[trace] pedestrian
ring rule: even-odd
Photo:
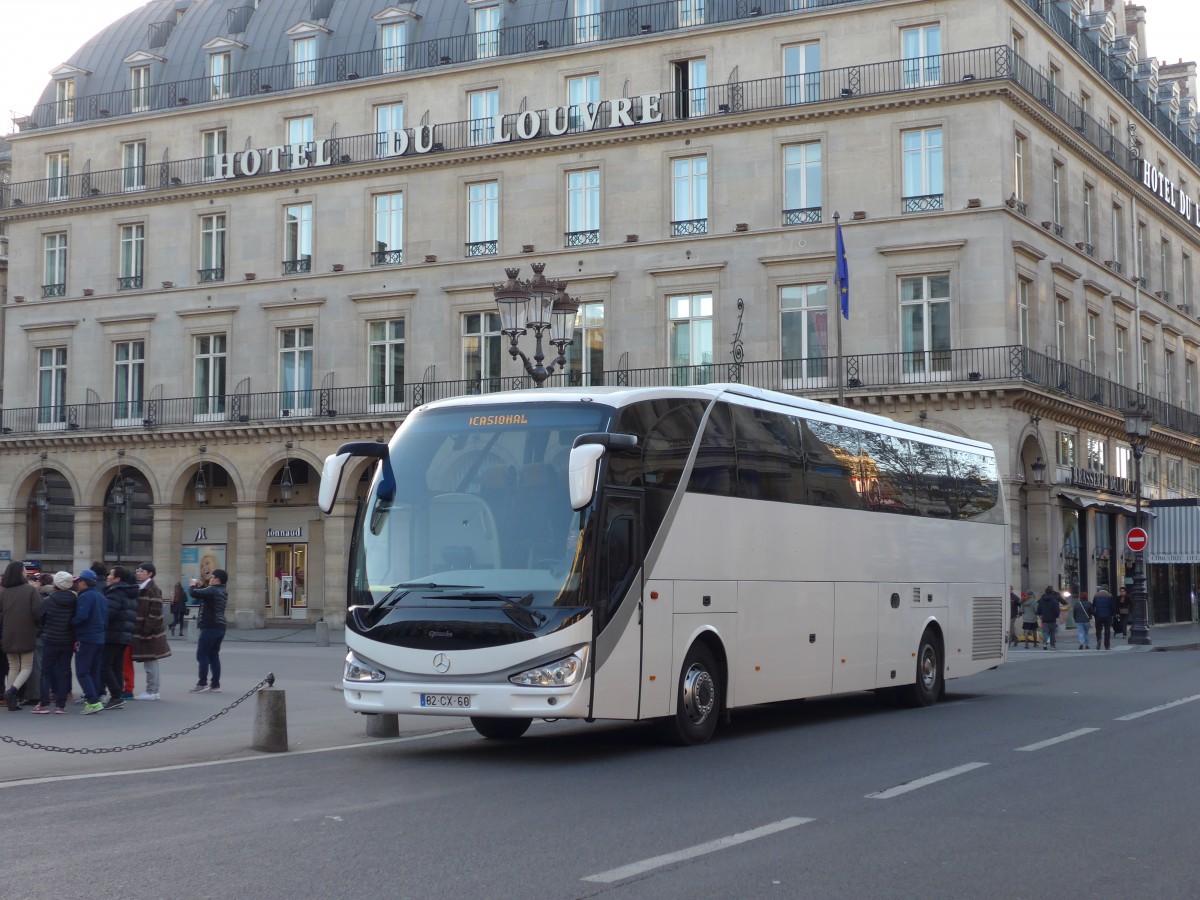
[[[61,571],[52,576],[53,591],[43,598],[43,621],[40,701],[33,709],[33,714],[50,714],[52,696],[56,714],[64,715],[71,684],[71,662],[74,651],[75,633],[72,623],[77,612],[77,597],[72,588],[75,582],[69,572]]]
[[[1014,587],[1010,584],[1010,617],[1009,644],[1014,647],[1017,643],[1017,638],[1016,631],[1017,621],[1020,616],[1020,609],[1021,599],[1017,594]]]
[[[167,642],[164,624],[162,592],[154,581],[156,568],[152,562],[144,562],[135,571],[135,577],[139,579],[138,602],[132,645],[133,658],[135,662],[143,662],[146,682],[144,691],[135,697],[140,701],[160,700],[160,681],[159,660],[171,656],[171,651]]]
[[[1095,613],[1094,605],[1090,602],[1087,591],[1081,591],[1072,604],[1072,616],[1077,628],[1079,643],[1077,649],[1089,649],[1089,637],[1091,620]]]
[[[107,623],[101,677],[109,696],[104,708],[110,710],[123,708],[125,691],[124,664],[125,653],[132,641],[138,605],[137,585],[129,580],[129,572],[124,566],[116,565],[109,570],[106,577]]]
[[[226,630],[225,612],[227,603],[227,571],[217,568],[208,576],[208,587],[199,587],[200,583],[196,578],[191,580],[191,595],[200,602],[198,625],[199,634],[196,657],[199,665],[199,681],[189,692],[194,693],[209,692],[220,692],[220,678],[221,670],[219,652]],[[211,669],[211,683],[208,677]]]
[[[1042,623],[1043,641],[1042,646],[1043,650],[1056,648],[1056,640],[1058,620],[1061,610],[1061,596],[1048,584],[1037,603],[1037,614]]]
[[[1131,619],[1132,599],[1126,586],[1122,585],[1119,589],[1117,600],[1117,614],[1113,629],[1123,637],[1129,638],[1131,634]]]
[[[1038,603],[1031,592],[1026,592],[1020,606],[1022,618],[1023,635],[1026,649],[1037,643],[1037,619]]]
[[[0,581],[0,628],[3,634],[0,643],[8,662],[7,685],[4,696],[9,711],[20,711],[20,691],[32,673],[38,632],[42,616],[41,597],[36,588],[26,581],[23,562],[13,561],[8,564]]]
[[[187,596],[181,584],[176,582],[173,593],[170,608],[172,619],[170,630],[171,635],[174,636],[176,627],[179,629],[178,636],[183,637],[185,633],[185,621],[187,613]]]
[[[1110,649],[1110,644],[1113,618],[1117,608],[1116,602],[1110,593],[1102,586],[1097,592],[1094,602],[1097,649]]]
[[[104,706],[99,699],[102,662],[108,618],[106,597],[96,588],[97,576],[93,570],[85,569],[76,576],[78,591],[76,612],[71,622],[78,645],[76,653],[76,675],[81,687],[84,702],[81,714],[90,715],[103,711]]]

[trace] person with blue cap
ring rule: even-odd
[[[100,712],[105,708],[99,699],[100,675],[108,618],[106,597],[95,587],[98,577],[92,569],[84,569],[75,577],[79,588],[76,613],[71,622],[78,645],[75,659],[76,675],[84,695],[83,715],[90,715]]]

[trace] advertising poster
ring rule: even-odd
[[[190,588],[191,579],[197,579],[206,587],[208,578],[214,569],[226,569],[226,544],[193,544],[181,546],[181,566],[182,584],[187,592],[189,605],[197,605],[198,601],[192,598]]]

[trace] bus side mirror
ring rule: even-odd
[[[339,492],[346,463],[351,459],[351,454],[339,452],[326,457],[322,470],[318,496],[318,504],[323,513],[330,514]]]
[[[594,498],[599,462],[605,452],[605,446],[589,443],[573,447],[570,452],[569,461],[569,489],[572,508],[577,511],[586,508]]]

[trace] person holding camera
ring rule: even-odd
[[[227,580],[228,576],[225,570],[217,568],[208,575],[208,587],[201,587],[198,579],[191,579],[191,596],[201,602],[197,622],[199,634],[196,655],[199,667],[199,680],[189,693],[220,692],[221,669],[219,652],[226,630]]]

